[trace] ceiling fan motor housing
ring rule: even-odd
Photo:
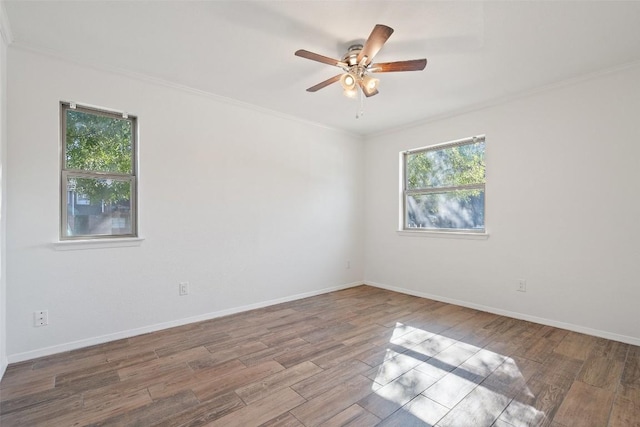
[[[354,44],[349,47],[347,53],[342,57],[342,62],[348,65],[344,69],[357,80],[361,80],[366,73],[368,67],[358,63],[358,56],[363,49],[363,45],[359,44]]]
[[[348,64],[350,67],[358,64],[357,58],[359,54],[363,48],[363,45],[359,44],[354,44],[349,47],[346,54],[343,56],[342,61]]]

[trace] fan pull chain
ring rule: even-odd
[[[361,89],[359,90],[358,91],[358,99],[359,97],[358,104],[358,108],[356,114],[356,119],[357,119],[361,118],[364,114],[364,98],[362,89]]]

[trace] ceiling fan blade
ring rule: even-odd
[[[305,89],[309,92],[315,92],[323,88],[340,80],[342,74],[339,74],[335,76],[315,85],[307,89]]]
[[[321,55],[305,50],[301,49],[297,51],[296,50],[295,55],[300,57],[331,65],[340,67],[348,65],[338,60]]]
[[[372,73],[394,72],[411,71],[417,71],[422,70],[426,67],[427,61],[426,59],[418,59],[416,60],[399,61],[393,62],[372,64],[368,71]]]
[[[379,91],[375,88],[370,89],[365,86],[362,82],[363,81],[358,81],[358,84],[362,91],[365,95],[366,97],[370,97],[375,95],[379,93]]]
[[[377,24],[372,31],[363,48],[357,58],[359,64],[366,58],[364,65],[370,64],[373,58],[379,51],[390,36],[394,30],[387,26],[381,24]]]

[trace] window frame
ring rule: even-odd
[[[138,127],[137,116],[124,112],[70,102],[60,101],[60,212],[59,237],[60,241],[102,241],[124,239],[138,238],[138,195],[137,191],[138,185]],[[131,121],[131,173],[127,174],[121,173],[71,169],[66,169],[67,143],[66,138],[67,110],[74,110],[89,114]],[[72,236],[66,235],[66,230],[68,221],[67,202],[68,191],[67,184],[69,178],[109,179],[128,182],[130,186],[130,199],[131,233],[123,234],[88,234]]]
[[[408,150],[400,152],[400,218],[398,232],[403,233],[445,234],[456,235],[454,234],[480,235],[487,235],[486,218],[486,177],[484,183],[478,184],[468,184],[457,186],[435,187],[429,187],[414,189],[408,189],[408,179],[407,162],[408,156],[425,152],[443,150],[449,148],[473,144],[481,142],[485,144],[485,153],[486,151],[486,143],[485,134],[461,139]],[[483,205],[484,225],[482,229],[464,228],[457,229],[447,228],[430,228],[408,227],[408,217],[407,200],[410,195],[423,194],[435,194],[451,192],[461,190],[473,190],[478,189],[482,190],[485,195],[483,198]],[[485,166],[485,177],[486,175],[486,164]]]

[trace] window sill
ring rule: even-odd
[[[74,240],[68,240],[53,242],[53,249],[60,251],[94,249],[113,248],[124,247],[135,247],[140,246],[145,239],[138,237],[136,238],[120,238],[98,239]]]
[[[441,231],[421,230],[398,230],[397,233],[400,236],[420,237],[439,238],[468,239],[466,240],[487,240],[489,237],[489,233],[485,231],[481,233],[469,232]]]

